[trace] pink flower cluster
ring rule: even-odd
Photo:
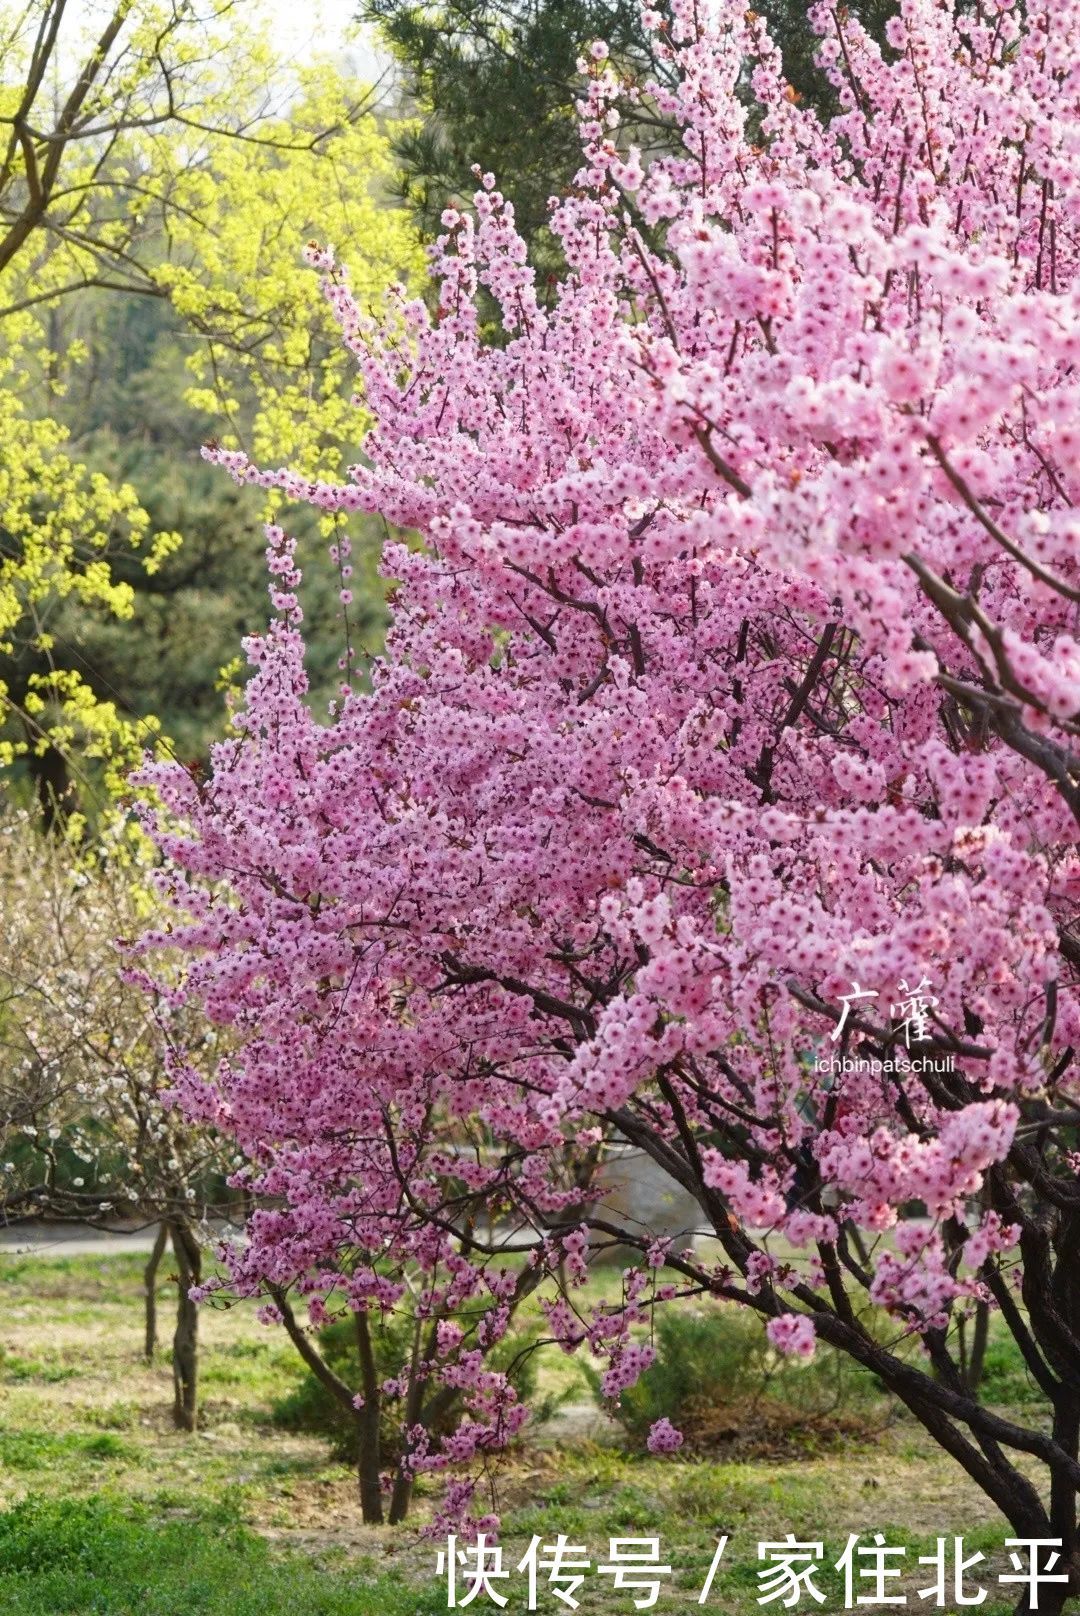
[[[785,1313],[769,1320],[766,1329],[766,1334],[771,1344],[781,1353],[808,1359],[813,1358],[816,1347],[816,1334],[812,1320],[806,1315]]]
[[[647,1436],[647,1447],[650,1452],[656,1454],[664,1454],[676,1452],[682,1447],[684,1440],[683,1434],[673,1426],[668,1418],[664,1417],[653,1423]]]

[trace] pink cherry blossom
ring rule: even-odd
[[[766,1330],[769,1341],[781,1353],[808,1359],[814,1356],[816,1345],[816,1336],[812,1320],[804,1315],[786,1313],[769,1320]]]
[[[581,173],[551,214],[568,268],[542,301],[508,200],[486,175],[470,209],[444,214],[431,304],[394,290],[380,319],[358,304],[332,255],[312,251],[374,422],[360,462],[337,484],[208,450],[230,475],[336,516],[370,511],[422,541],[385,543],[391,618],[384,654],[349,673],[329,715],[307,702],[299,558],[282,530],[268,533],[274,618],[249,640],[246,702],[205,783],[168,763],[144,772],[174,923],[144,944],[186,956],[185,999],[231,1029],[232,1055],[209,1082],[173,1052],[181,1103],[236,1139],[258,1208],[230,1264],[233,1290],[258,1296],[282,1286],[392,1311],[407,1281],[432,1320],[483,1313],[483,1327],[431,1353],[430,1375],[466,1390],[468,1410],[453,1438],[414,1437],[415,1469],[483,1463],[520,1428],[526,1410],[485,1357],[529,1289],[551,1278],[542,1303],[556,1343],[599,1356],[604,1394],[615,1398],[649,1365],[652,1311],[704,1293],[757,1310],[775,1347],[807,1356],[816,1340],[850,1353],[920,1417],[1023,1534],[1073,1537],[1058,1487],[1045,1507],[1024,1476],[1031,1453],[1075,1489],[1080,1465],[1067,1442],[990,1415],[965,1379],[959,1320],[988,1302],[1000,1307],[1036,1382],[1074,1428],[1080,1308],[1075,1151],[1080,788],[1080,110],[1080,0],[958,8],[947,0],[902,0],[884,54],[846,8],[810,8],[840,111],[825,124],[791,92],[763,21],[740,0],[676,1],[654,40],[671,82],[630,88],[595,51],[583,61]],[[721,1256],[695,1255],[693,1225],[667,1246],[665,1284],[648,1260],[656,1235],[615,1219],[607,1186],[628,1144],[693,1195]],[[640,89],[682,134],[648,162],[618,142],[619,101]],[[590,1262],[610,1246],[640,1250],[615,1306],[582,1295]],[[447,1508],[468,1513],[472,1490],[456,1480]],[[481,295],[500,311],[497,341],[480,313]],[[1023,1253],[1022,1315],[1012,1269]]]
[[[668,1418],[664,1417],[653,1423],[648,1434],[647,1441],[648,1450],[656,1455],[676,1452],[682,1447],[684,1440],[683,1434],[673,1426]]]

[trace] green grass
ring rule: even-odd
[[[82,1458],[99,1463],[122,1461],[129,1464],[137,1462],[137,1450],[110,1433],[86,1434],[79,1432],[54,1433],[31,1431],[0,1432],[0,1463],[12,1470],[33,1471],[58,1467]]]
[[[1033,1405],[1045,1404],[1045,1395],[1038,1386],[1023,1360],[1020,1350],[1012,1336],[999,1329],[990,1336],[984,1364],[983,1394],[988,1402],[1030,1410]]]
[[[0,1516],[0,1607],[6,1616],[373,1616],[433,1616],[446,1606],[428,1591],[412,1589],[393,1576],[363,1576],[349,1568],[325,1568],[296,1555],[274,1555],[265,1541],[236,1521],[194,1515],[183,1520],[155,1521],[147,1510],[97,1497],[81,1500],[44,1500],[33,1496]]]
[[[0,1381],[13,1382],[32,1382],[44,1384],[56,1384],[76,1377],[79,1371],[76,1366],[62,1362],[55,1356],[49,1357],[25,1358],[0,1347]]]

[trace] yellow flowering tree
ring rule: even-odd
[[[156,532],[134,489],[84,465],[61,420],[64,394],[102,297],[153,298],[171,306],[190,367],[180,388],[186,403],[215,417],[221,437],[327,474],[338,468],[351,386],[313,275],[300,261],[300,247],[310,234],[346,244],[358,289],[375,301],[388,282],[416,275],[421,253],[406,218],[391,205],[390,131],[370,92],[329,59],[299,68],[278,59],[259,9],[216,0],[201,10],[149,0],[120,0],[75,11],[62,0],[0,3],[0,495],[0,767],[25,760],[47,811],[113,797],[130,762],[155,735],[154,721],[133,718],[99,685],[79,649],[82,625],[96,617],[131,618],[133,585],[116,577],[116,558],[135,549],[151,574],[181,542],[182,531]]]
[[[419,243],[403,211],[393,204],[394,165],[384,123],[373,114],[374,97],[322,62],[297,74],[297,95],[286,116],[263,124],[266,143],[254,153],[248,144],[220,139],[205,170],[184,173],[177,164],[167,179],[185,206],[171,227],[170,258],[156,270],[157,281],[203,341],[192,350],[191,367],[197,384],[188,393],[189,401],[222,418],[222,435],[248,441],[253,453],[316,475],[339,469],[346,449],[357,442],[357,416],[349,401],[356,379],[312,270],[302,262],[300,250],[308,236],[338,243],[349,262],[354,293],[363,302],[378,305],[389,282],[414,278],[424,263]]]

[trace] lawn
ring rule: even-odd
[[[415,1522],[397,1530],[364,1527],[350,1471],[333,1461],[322,1439],[280,1429],[272,1420],[272,1406],[296,1385],[301,1370],[284,1336],[258,1325],[251,1310],[205,1311],[203,1319],[203,1427],[194,1437],[173,1431],[168,1360],[147,1366],[141,1356],[140,1258],[0,1259],[0,1612],[8,1616],[360,1616],[429,1616],[446,1609],[446,1588],[435,1576],[436,1543],[420,1536],[437,1490],[433,1481],[421,1485]],[[556,1353],[542,1368],[547,1387],[568,1394],[557,1414],[522,1445],[494,1482],[506,1565],[515,1568],[533,1536],[566,1534],[600,1564],[613,1536],[657,1536],[671,1571],[655,1608],[663,1613],[695,1606],[719,1534],[730,1538],[707,1604],[719,1616],[759,1608],[757,1544],[793,1534],[826,1543],[826,1562],[836,1560],[850,1533],[883,1535],[908,1551],[905,1588],[915,1609],[931,1609],[912,1592],[933,1579],[916,1561],[942,1535],[958,1535],[987,1554],[991,1586],[984,1616],[1012,1607],[993,1583],[1007,1530],[958,1470],[905,1418],[881,1409],[831,1451],[742,1461],[671,1460],[628,1451],[567,1362]],[[593,1574],[579,1592],[582,1612],[633,1612],[632,1596]],[[1002,1402],[1022,1401],[1026,1385],[1000,1344],[990,1362]],[[823,1611],[843,1609],[840,1577],[827,1568],[816,1580],[829,1597]],[[506,1586],[512,1612],[525,1608],[525,1578],[515,1573]],[[540,1609],[566,1610],[541,1583]],[[472,1609],[496,1609],[479,1598]]]

